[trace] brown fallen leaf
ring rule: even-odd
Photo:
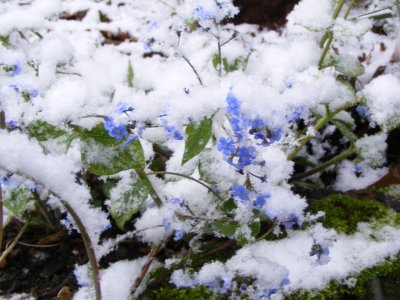
[[[57,295],[56,300],[72,300],[73,296],[73,295],[68,286],[63,286],[60,290],[58,294]]]

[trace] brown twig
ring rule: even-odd
[[[154,246],[149,253],[146,261],[143,265],[141,269],[141,271],[139,275],[135,280],[131,288],[130,297],[130,299],[134,299],[134,296],[138,288],[144,279],[155,257],[160,250],[161,249],[161,245],[157,245],[159,246]]]
[[[27,220],[17,235],[9,246],[5,249],[0,258],[0,265],[4,265],[4,263],[6,260],[6,258],[8,255],[14,248],[17,244],[19,240],[28,227],[29,223]]]

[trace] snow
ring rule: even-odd
[[[360,118],[382,128],[378,134],[360,136],[355,143],[357,158],[344,160],[331,167],[338,177],[330,187],[342,192],[367,188],[386,174],[386,140],[390,130],[400,125],[400,84],[398,63],[394,58],[399,49],[398,27],[394,20],[388,20],[385,36],[370,31],[375,21],[367,18],[345,19],[343,12],[334,20],[335,0],[301,0],[287,17],[287,24],[278,32],[251,25],[215,24],[227,17],[232,17],[239,12],[229,0],[181,0],[146,1],[36,0],[23,5],[10,0],[0,6],[0,35],[9,37],[9,45],[0,45],[0,110],[19,127],[0,131],[0,169],[27,177],[28,183],[36,182],[70,204],[84,223],[99,259],[109,253],[124,237],[134,237],[150,245],[162,245],[177,233],[182,234],[196,251],[205,231],[214,221],[227,217],[240,224],[232,239],[242,235],[250,242],[224,263],[216,261],[206,264],[192,275],[186,270],[175,270],[170,281],[185,288],[203,283],[218,293],[235,286],[235,275],[254,277],[254,284],[247,290],[256,300],[271,296],[277,299],[283,295],[300,289],[322,289],[332,280],[349,283],[363,269],[377,264],[399,252],[399,228],[390,224],[376,231],[367,224],[360,224],[358,233],[348,236],[336,233],[317,224],[308,229],[294,230],[290,224],[308,222],[312,216],[304,217],[307,199],[295,193],[291,180],[296,164],[287,158],[305,137],[311,138],[312,153],[303,148],[299,153],[317,166],[325,156],[336,152],[342,145],[332,145],[328,140],[337,128],[332,122],[321,130],[314,126],[326,112],[332,112],[357,99],[368,110]],[[165,170],[182,175],[149,176],[149,180],[163,203],[159,208],[149,196],[131,224],[136,229],[108,240],[99,237],[110,223],[108,213],[91,206],[90,188],[76,182],[77,174],[83,170],[80,141],[76,138],[66,147],[66,137],[41,143],[27,137],[26,128],[32,121],[41,120],[68,130],[72,124],[90,128],[103,121],[103,116],[112,117],[119,126],[131,125],[131,136],[139,136],[147,163],[143,171],[150,172],[149,163],[159,155],[152,144],[162,145],[173,154],[165,163]],[[100,271],[104,299],[128,299],[130,287],[146,258],[133,261],[119,261]],[[319,44],[325,30],[331,31],[334,37],[330,51],[342,59],[340,67],[362,64],[366,72],[356,79],[354,87],[339,80],[339,73],[333,66],[321,70],[318,65],[323,49]],[[198,123],[206,117],[213,118],[212,137],[201,154],[181,165],[185,147],[185,127],[192,122]],[[288,237],[275,241],[256,241],[248,226],[259,218],[254,211],[285,227]],[[133,171],[124,171],[112,176],[103,176],[100,180],[120,180],[105,203],[123,211],[125,207],[119,200],[133,182]],[[81,287],[74,299],[92,298],[88,266],[77,266],[75,272]],[[247,199],[235,199],[236,208],[228,214],[220,210],[222,202],[232,197],[234,185],[250,190]],[[113,154],[111,147],[105,150],[94,142],[86,147],[87,162],[97,162]],[[237,60],[236,70],[229,72],[212,64],[220,43],[223,58],[231,65]],[[220,138],[233,140],[233,150],[227,155],[217,149]],[[334,117],[355,127],[355,121],[350,111],[342,111]],[[113,44],[108,41],[103,32],[131,37]],[[367,5],[370,10],[389,5],[393,2],[376,0]],[[235,97],[239,104],[234,113],[229,112],[228,97]],[[315,244],[321,246],[324,253],[321,257],[311,256],[310,251]],[[66,20],[63,16],[86,11],[82,20]],[[127,81],[128,65],[133,69],[132,87]],[[366,12],[356,7],[349,16],[357,16]],[[260,208],[256,202],[260,195],[267,199]],[[376,76],[379,66],[386,66],[383,75]],[[122,104],[130,109],[122,113],[117,111]],[[110,22],[101,21],[100,12],[109,18]],[[252,128],[258,119],[263,123],[259,128]],[[70,225],[68,220],[61,220],[66,227]],[[318,183],[318,174],[311,178]],[[54,208],[57,200],[50,198]],[[94,154],[101,150],[103,157]]]
[[[100,236],[102,229],[109,224],[106,213],[102,212],[99,208],[90,207],[89,202],[90,197],[89,190],[85,187],[76,183],[75,176],[79,169],[73,155],[48,156],[43,153],[43,150],[38,143],[30,140],[25,135],[18,133],[7,133],[3,131],[0,134],[2,142],[0,146],[0,167],[4,170],[24,176],[38,184],[47,188],[69,204],[77,214],[83,223],[89,235],[95,250],[99,247]]]

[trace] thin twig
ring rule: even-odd
[[[203,86],[203,83],[200,76],[195,68],[189,60],[185,55],[182,55],[182,57],[188,64],[191,68],[195,74],[201,86],[202,84]]]
[[[279,223],[280,222],[276,220],[270,229],[260,237],[256,239],[256,241],[260,241],[265,239],[268,235],[272,233],[275,228]]]
[[[193,181],[201,185],[207,189],[216,196],[219,200],[223,201],[224,199],[210,187],[199,180],[196,179],[192,177],[181,173],[164,171],[156,171],[152,172],[146,173],[146,175],[173,175],[185,178]]]
[[[153,247],[147,257],[146,261],[143,265],[141,269],[141,271],[139,275],[134,282],[131,288],[130,297],[130,299],[134,299],[134,296],[138,288],[144,279],[155,257],[160,250],[161,248],[161,244],[157,246]]]
[[[5,249],[0,258],[0,265],[4,265],[5,260],[8,255],[14,248],[17,244],[19,240],[28,227],[29,223],[29,221],[27,221],[23,226],[16,236],[11,244]]]
[[[217,43],[218,53],[219,65],[218,74],[221,78],[222,74],[222,67],[223,63],[222,56],[222,49],[221,49],[222,47],[219,35],[217,38]]]
[[[54,244],[46,244],[42,245],[38,244],[33,244],[24,242],[20,242],[19,240],[18,244],[23,246],[37,248],[51,248],[56,247],[62,244],[62,242]]]

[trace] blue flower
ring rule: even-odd
[[[240,133],[242,130],[242,126],[241,121],[240,119],[236,117],[231,117],[229,121],[234,132],[236,133]]]
[[[182,206],[183,204],[183,200],[179,198],[173,198],[169,200],[168,199],[168,203],[173,205],[176,206]]]
[[[206,11],[203,7],[199,6],[200,7],[196,7],[193,11],[193,15],[198,17],[203,20],[207,20],[213,18],[213,16],[212,12]]]
[[[110,136],[118,140],[122,140],[124,137],[128,136],[128,133],[126,129],[126,126],[122,124],[118,125],[115,124],[113,118],[111,117],[105,117],[104,120],[104,127]]]
[[[290,80],[286,75],[284,79],[284,83],[286,87],[286,88],[291,89],[293,86],[293,84],[291,80]]]
[[[178,241],[182,239],[184,234],[184,232],[182,230],[178,229],[176,229],[175,232],[174,237],[174,241]]]
[[[267,123],[263,122],[265,121],[259,118],[257,118],[252,121],[251,122],[251,128],[253,129],[257,129],[255,130],[263,128],[266,124]]]
[[[239,200],[243,201],[247,201],[251,192],[251,191],[247,189],[247,188],[242,185],[233,185],[231,189],[232,191],[232,196],[239,199]]]
[[[260,193],[262,194],[258,194],[256,199],[255,202],[255,206],[260,209],[262,209],[264,206],[267,200],[270,199],[271,195],[269,194],[264,194]]]
[[[175,126],[169,125],[165,125],[164,127],[165,133],[166,131],[167,138],[172,138],[176,140],[183,140],[184,138],[181,132],[174,127]]]
[[[21,90],[21,86],[20,86],[17,84],[11,84],[8,86],[14,90],[14,91],[19,92]]]
[[[162,223],[163,223],[164,231],[167,232],[169,231],[170,225],[168,218],[163,218]]]
[[[116,112],[118,116],[119,115],[120,115],[126,111],[127,111],[127,107],[125,103],[124,103],[121,102],[117,104]]]
[[[227,96],[226,101],[228,105],[226,110],[227,110],[228,113],[235,116],[239,116],[240,114],[240,103],[236,96],[233,93],[231,88]]]
[[[32,97],[33,98],[38,96],[39,95],[39,91],[37,89],[33,88],[29,90],[29,94],[31,98]]]
[[[254,146],[243,146],[241,147],[240,147],[237,153],[237,155],[239,158],[239,162],[236,166],[240,169],[244,168],[246,166],[250,165],[254,160],[256,158],[257,152]]]
[[[138,136],[136,135],[134,135],[125,141],[123,143],[122,147],[124,148],[126,147],[133,142],[138,139]]]
[[[329,248],[324,247],[319,244],[314,244],[312,247],[310,253],[309,251],[310,256],[317,256],[317,262],[321,265],[327,264],[330,260],[329,253]]]
[[[281,139],[282,135],[282,129],[276,129],[272,131],[272,135],[270,139],[270,143],[272,143],[276,141],[279,141]]]
[[[14,65],[10,71],[12,76],[15,76],[20,74],[22,69],[21,65],[19,61],[18,62],[17,60],[16,65]]]
[[[353,168],[353,172],[357,175],[360,175],[361,174],[363,170],[362,166],[358,165],[357,165]]]
[[[305,107],[301,106],[294,108],[294,109],[291,114],[286,117],[287,121],[290,122],[296,121],[300,119],[302,115],[304,108]]]
[[[157,21],[153,21],[147,29],[147,33],[148,32],[154,31],[153,30],[158,28],[159,27],[159,23]]]
[[[105,227],[101,229],[100,233],[103,233],[110,229],[112,226],[109,222]]]
[[[11,120],[7,122],[8,126],[12,129],[16,128],[18,126],[16,121],[12,120]]]
[[[368,111],[367,107],[363,106],[357,106],[355,110],[356,110],[356,111],[360,116],[364,116],[366,115]]]
[[[9,186],[11,184],[12,180],[12,175],[8,176],[5,176],[1,178],[1,184],[4,186]]]
[[[229,291],[232,287],[232,279],[228,277],[223,277],[222,280],[222,286],[220,292],[224,294]]]
[[[232,155],[236,148],[235,143],[232,138],[228,137],[229,138],[221,137],[220,136],[219,141],[217,147],[218,151],[222,152],[224,155],[228,156]]]
[[[302,222],[298,216],[292,213],[291,215],[290,213],[289,219],[283,222],[282,224],[284,225],[285,229],[293,229],[294,225],[296,224],[300,227],[302,226]]]
[[[281,286],[289,285],[291,282],[289,278],[288,277],[284,278],[281,282]]]

